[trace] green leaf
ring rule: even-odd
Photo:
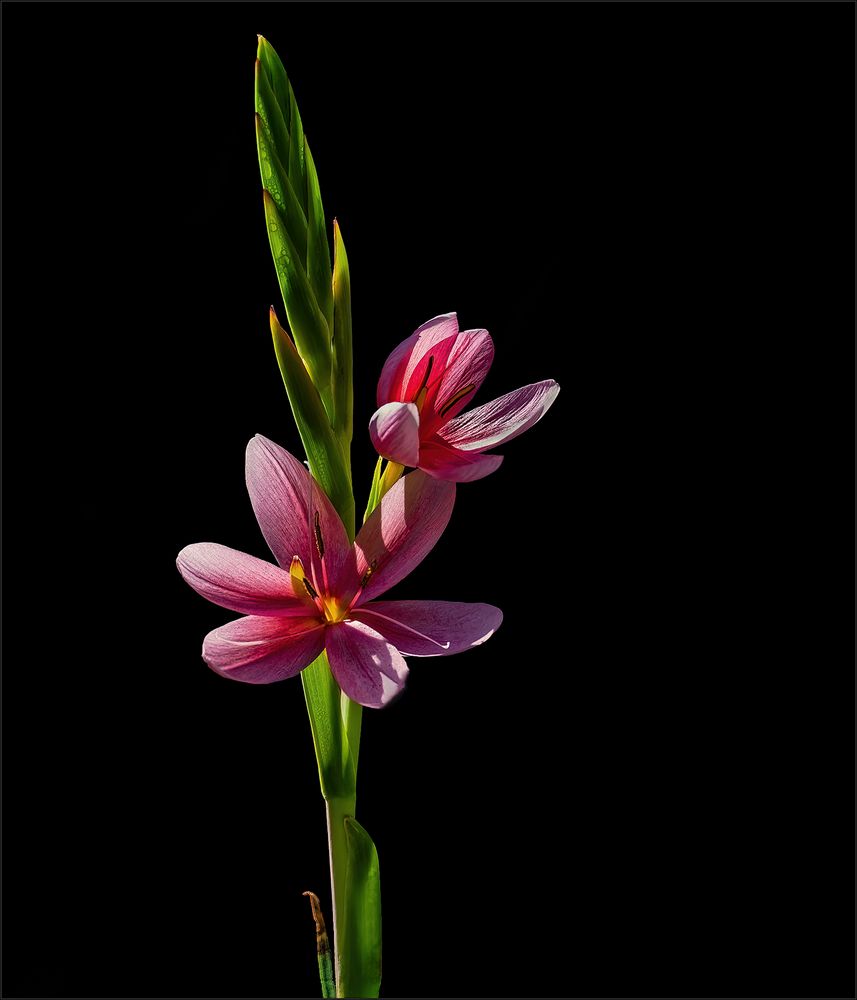
[[[306,209],[308,192],[305,138],[303,131],[302,122],[293,91],[290,91],[290,136],[289,159],[289,174],[299,200]]]
[[[265,134],[271,146],[276,152],[284,166],[288,166],[290,135],[281,104],[277,100],[271,88],[270,82],[260,60],[257,58],[255,65],[255,108]]]
[[[280,324],[272,306],[270,313],[270,324],[276,355],[295,421],[305,449],[311,473],[332,502],[343,521],[350,538],[354,538],[354,502],[349,470],[338,442],[329,424],[320,395],[292,341]]]
[[[377,460],[373,476],[369,497],[363,518],[364,524],[379,502],[381,494],[382,475],[384,460],[380,455]]]
[[[270,134],[265,128],[261,116],[256,114],[257,146],[260,168],[264,188],[270,193],[301,260],[307,258],[307,221],[294,193],[286,171],[271,140]]]
[[[350,446],[353,430],[353,373],[350,277],[348,261],[338,221],[334,219],[333,316],[332,358],[333,372],[333,404],[334,410],[333,427],[346,453]]]
[[[285,116],[289,113],[291,87],[282,62],[274,49],[262,35],[258,35],[257,61],[261,63],[265,70],[270,87]],[[288,120],[286,116],[286,123],[288,126]]]
[[[307,234],[307,276],[321,311],[327,323],[329,335],[333,330],[333,299],[330,255],[325,226],[324,214],[318,179],[313,159],[308,144],[305,148],[308,185]]]
[[[377,850],[369,835],[353,817],[347,815],[344,820],[348,855],[345,895],[346,919],[341,923],[344,930],[344,940],[338,947],[340,954],[340,979],[337,992],[340,997],[378,997],[381,979],[381,906],[379,865]]]
[[[355,780],[343,731],[340,710],[340,690],[330,670],[327,654],[323,652],[316,660],[301,672],[304,694],[307,705],[318,766],[322,795],[327,800],[345,797],[352,794]]]
[[[265,212],[270,244],[290,327],[299,353],[304,362],[329,414],[333,410],[331,380],[331,358],[327,323],[319,307],[296,248],[271,194],[263,190]]]

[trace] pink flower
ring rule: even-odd
[[[420,563],[436,543],[450,519],[456,487],[415,472],[396,482],[363,526],[352,546],[336,510],[299,461],[270,440],[257,435],[247,446],[246,482],[257,521],[280,566],[212,542],[189,545],[178,555],[177,566],[186,582],[209,601],[246,615],[207,634],[203,644],[203,659],[221,675],[250,683],[270,683],[296,675],[326,650],[332,672],[343,692],[364,706],[382,707],[403,688],[408,671],[403,656],[446,656],[485,642],[501,624],[502,612],[491,605],[433,601],[376,601]]]
[[[482,453],[519,435],[540,420],[556,398],[560,388],[553,379],[527,385],[459,416],[472,399],[492,364],[494,349],[490,335],[484,330],[459,331],[456,314],[450,313],[427,322],[393,351],[385,363],[377,388],[378,408],[370,422],[370,435],[378,454],[403,466],[420,468],[435,478],[454,481],[473,481],[498,469],[503,457]]]

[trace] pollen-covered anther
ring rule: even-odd
[[[371,563],[367,568],[361,580],[360,587],[365,588],[377,566],[378,559],[373,559]]]
[[[312,584],[306,576],[302,561],[299,556],[295,555],[292,559],[290,566],[290,575],[294,592],[299,596],[303,591],[314,601],[319,595]]]
[[[475,384],[471,383],[458,391],[446,402],[440,412],[441,417],[445,416],[449,409],[475,389]]]
[[[427,393],[428,383],[434,360],[434,356],[429,356],[423,379],[421,385],[414,398],[414,403],[420,412],[425,401]]]
[[[314,516],[314,534],[316,545],[320,558],[324,558],[325,551],[323,539],[320,526],[320,516],[319,511],[316,510]]]

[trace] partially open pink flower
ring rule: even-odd
[[[540,420],[556,398],[560,388],[553,379],[527,385],[461,415],[480,386],[492,363],[494,350],[490,335],[484,330],[459,331],[456,314],[450,313],[427,322],[393,351],[385,363],[377,389],[378,408],[370,422],[370,436],[379,455],[404,466],[420,468],[433,477],[453,481],[472,481],[490,474],[502,463],[502,456],[482,453],[515,437]]]
[[[500,625],[503,613],[491,605],[433,601],[379,601],[375,600],[414,569],[434,546],[449,521],[455,497],[455,485],[432,479],[416,471],[395,483],[350,545],[344,526],[332,505],[301,463],[274,442],[257,435],[247,446],[246,482],[257,521],[280,566],[212,542],[189,545],[178,554],[177,565],[186,582],[209,601],[248,615],[208,633],[203,644],[203,658],[218,674],[251,683],[270,683],[298,674],[326,649],[332,672],[342,690],[353,700],[369,707],[382,707],[403,687],[408,669],[402,656],[439,656],[459,652],[486,641]]]

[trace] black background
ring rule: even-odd
[[[563,389],[546,420],[510,446],[495,476],[460,488],[453,524],[430,557],[392,596],[492,601],[506,612],[498,637],[462,658],[414,661],[406,695],[386,711],[365,714],[358,813],[380,849],[384,898],[385,996],[853,996],[852,339],[853,6],[849,5],[4,5],[5,313],[4,996],[269,997],[318,995],[307,887],[328,898],[324,821],[300,683],[263,687],[225,683],[199,659],[202,635],[230,617],[182,584],[173,561],[183,544],[210,539],[265,556],[243,485],[243,447],[257,431],[299,451],[270,344],[266,308],[279,300],[262,214],[252,115],[255,32],[265,33],[283,57],[297,93],[329,216],[339,216],[351,261],[356,358],[355,480],[362,503],[373,465],[366,427],[383,358],[421,322],[445,310],[493,333],[498,355],[479,400],[552,376]]]

